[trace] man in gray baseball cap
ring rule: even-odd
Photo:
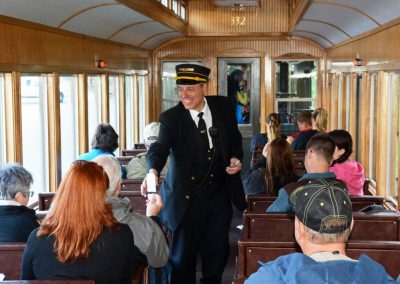
[[[310,181],[304,186],[293,192],[289,199],[295,214],[295,238],[304,253],[294,253],[282,256],[273,261],[262,264],[258,271],[250,276],[245,283],[249,284],[260,283],[388,283],[397,283],[386,273],[385,268],[363,253],[357,261],[346,256],[346,245],[353,226],[352,207],[347,188],[342,181],[333,179],[317,179]]]

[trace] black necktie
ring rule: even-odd
[[[209,147],[209,143],[208,139],[207,130],[206,124],[203,118],[203,112],[200,112],[198,115],[199,119],[198,126],[198,130],[199,130],[201,135],[204,142],[207,147]]]

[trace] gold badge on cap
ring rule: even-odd
[[[184,72],[194,72],[194,68],[180,68],[179,71]]]

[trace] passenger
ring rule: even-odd
[[[133,157],[131,161],[125,167],[126,173],[127,171],[126,178],[129,179],[145,179],[147,171],[146,152],[143,153],[140,153]],[[159,132],[160,124],[156,122],[152,122],[145,127],[144,132],[144,143],[147,150],[152,143],[157,141],[158,134]],[[168,157],[166,164],[160,174],[160,177],[164,178],[166,174],[169,164],[169,159]]]
[[[349,191],[350,195],[364,195],[363,186],[365,181],[364,172],[363,166],[358,162],[353,160],[349,160],[349,158],[352,153],[352,139],[351,134],[344,130],[336,130],[329,132],[329,137],[332,137],[335,142],[336,146],[332,166],[330,167],[330,171],[336,174],[337,178],[344,181]]]
[[[176,66],[177,75],[176,80],[180,101],[177,105],[161,114],[160,119],[161,124],[157,142],[153,143],[148,150],[147,159],[149,171],[157,177],[163,168],[168,157],[172,157],[166,177],[161,186],[160,193],[163,199],[164,207],[160,214],[162,221],[172,231],[173,239],[169,261],[173,268],[171,279],[171,283],[196,283],[196,272],[197,254],[202,257],[202,281],[206,283],[220,283],[229,253],[229,230],[232,217],[232,202],[236,205],[239,210],[243,211],[247,206],[240,177],[242,150],[242,138],[238,128],[234,113],[230,106],[227,98],[219,96],[205,96],[210,68],[193,64],[182,64]],[[142,194],[147,195],[147,177],[142,184]]]
[[[128,225],[118,223],[113,215],[111,206],[105,202],[109,181],[107,175],[100,166],[93,162],[83,161],[78,161],[73,164],[61,183],[49,212],[39,227],[30,234],[22,260],[21,280],[41,279],[92,279],[99,283],[131,283],[133,271],[135,267],[135,259],[136,255],[132,233]]]
[[[307,144],[304,163],[307,173],[297,181],[289,184],[280,189],[276,200],[267,208],[266,212],[292,212],[293,210],[289,201],[289,197],[292,198],[292,193],[300,189],[314,179],[321,179],[332,183],[336,182],[337,186],[346,187],[342,181],[336,179],[336,175],[328,170],[332,161],[335,148],[334,140],[326,134],[315,134]]]
[[[28,204],[29,198],[33,192],[29,190],[33,180],[31,175],[23,166],[16,164],[7,164],[0,169],[0,242],[26,242],[31,232],[40,225],[39,224],[34,209],[29,209],[26,205]]]
[[[113,152],[118,148],[118,135],[112,126],[108,124],[102,123],[97,126],[95,134],[92,139],[92,149],[88,152],[79,156],[77,160],[85,160],[89,161],[100,155],[107,154],[115,156]]]
[[[252,139],[250,143],[250,154],[253,155],[253,152],[256,145],[259,145],[263,147],[270,141],[274,140],[275,138],[282,137],[286,139],[287,138],[286,136],[281,134],[280,131],[280,127],[281,121],[280,116],[276,113],[270,113],[267,118],[266,123],[267,129],[267,133],[263,134],[260,133],[255,135]],[[264,167],[265,165],[265,159],[264,161]]]
[[[261,264],[261,267],[246,280],[244,284],[283,283],[396,283],[386,272],[383,266],[379,264],[363,253],[358,260],[351,259],[346,254],[346,245],[353,226],[352,207],[348,192],[342,183],[332,180],[317,179],[312,181],[300,189],[290,198],[295,214],[295,219],[294,223],[296,240],[304,253],[294,253],[282,256],[272,261]]]
[[[163,205],[161,198],[158,194],[151,194],[148,201],[146,213],[147,217],[134,212],[130,205],[130,200],[127,198],[122,199],[117,197],[120,193],[121,181],[121,170],[117,159],[109,155],[102,155],[92,160],[104,168],[110,180],[106,202],[112,205],[113,213],[118,222],[128,224],[134,236],[135,245],[140,251],[143,257],[141,263],[156,268],[165,266],[168,260],[169,254],[169,249],[163,232],[161,229],[161,224],[160,220],[157,216]]]
[[[286,139],[290,143],[293,150],[303,150],[306,148],[307,144],[311,137],[313,137],[318,131],[312,129],[312,122],[311,118],[312,116],[310,111],[304,111],[297,114],[297,123],[299,130],[299,131]]]
[[[313,129],[318,131],[319,132],[325,133],[327,130],[328,115],[326,110],[323,108],[318,108],[314,110],[312,114],[312,127]]]
[[[267,163],[265,168],[261,167],[257,168],[251,168],[248,177],[244,179],[243,184],[246,195],[251,195],[263,193],[267,193],[268,196],[277,196],[280,188],[292,182],[297,181],[298,177],[294,172],[294,156],[289,143],[283,138],[279,137],[266,144],[264,148],[263,155],[266,159]]]

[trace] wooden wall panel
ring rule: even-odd
[[[377,165],[376,167],[377,171],[376,176],[376,189],[377,195],[381,195],[386,196],[387,165],[387,154],[388,132],[388,91],[387,87],[388,83],[388,73],[381,71],[377,75],[378,85],[377,94],[376,98],[380,99],[375,100],[375,106],[377,109],[377,117],[379,130],[379,134],[377,138],[377,154],[374,161]]]
[[[349,109],[347,110],[349,113],[349,127],[348,132],[350,133],[353,140],[353,152],[351,156],[350,155],[350,159],[355,160],[355,153],[356,147],[355,149],[356,135],[356,126],[357,122],[356,111],[357,103],[356,99],[357,81],[357,74],[353,73],[352,73],[350,78],[350,90],[349,105]]]
[[[338,74],[334,74],[332,78],[332,83],[331,100],[331,104],[330,111],[328,111],[328,115],[331,115],[331,120],[330,118],[331,123],[330,128],[331,130],[338,129],[338,100],[339,80],[339,76]]]
[[[200,0],[191,0],[188,4],[189,23],[188,28],[188,36],[198,35],[207,36],[214,35],[218,36],[229,35],[233,35],[247,33],[255,34],[270,33],[284,33],[288,32],[289,16],[289,5],[288,0],[260,0],[260,7],[246,7],[241,11],[234,11],[231,6],[225,7],[215,7],[210,1]]]
[[[19,25],[21,23],[3,23],[4,19],[0,15],[0,70],[9,70],[11,65],[13,70],[26,72],[39,71],[57,71],[61,72],[80,71],[99,71],[93,67],[96,53],[99,57],[107,62],[108,70],[147,69],[147,59],[149,55],[148,51],[141,49],[111,42],[89,38],[84,36],[66,32],[62,33],[52,32],[48,30],[40,30]]]
[[[374,60],[381,61],[387,61],[400,60],[400,23],[394,26],[380,32],[371,35],[353,42],[348,43],[344,45],[328,49],[327,52],[327,57],[334,60],[353,60],[358,52],[362,59],[368,61]]]
[[[331,101],[332,93],[333,77],[335,76],[331,73],[330,72],[327,76],[326,90],[324,93],[325,99],[323,104],[320,104],[327,110],[328,114],[328,122],[327,127],[328,131],[333,130],[332,125],[332,115],[331,111],[332,105]]]
[[[365,174],[367,177],[369,166],[369,156],[370,134],[370,111],[371,101],[370,97],[371,97],[370,87],[371,81],[371,77],[369,73],[365,72],[363,74],[363,79],[361,87],[360,106],[361,106],[360,113],[359,138],[358,140],[359,144],[359,150],[358,161],[363,165]]]
[[[48,142],[49,176],[49,191],[56,191],[61,180],[61,134],[60,111],[60,97],[59,82],[60,78],[58,73],[53,73],[46,76],[47,90],[47,104],[48,116],[47,114],[48,122]]]
[[[286,57],[291,54],[296,54],[296,59],[307,58],[313,58],[320,59],[324,57],[325,53],[324,49],[312,42],[296,38],[284,40],[280,39],[263,38],[247,38],[235,39],[227,37],[187,37],[187,38],[171,41],[155,50],[153,54],[153,94],[156,101],[153,115],[150,119],[158,119],[161,108],[161,62],[165,60],[167,61],[178,60],[201,60],[205,66],[211,68],[210,78],[208,91],[210,95],[216,95],[218,90],[217,79],[217,63],[219,57],[257,57],[261,59],[260,63],[264,66],[261,67],[261,95],[260,100],[264,105],[260,107],[260,122],[265,121],[265,115],[274,110],[273,79],[273,63],[275,59]],[[322,93],[322,84],[319,84],[319,93]]]

